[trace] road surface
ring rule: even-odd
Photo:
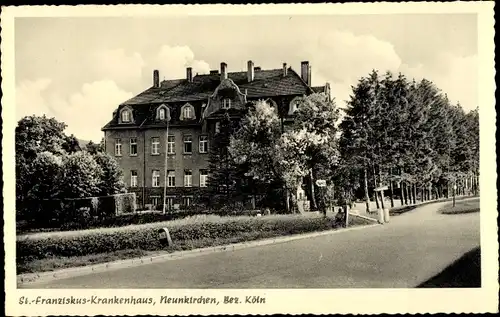
[[[437,213],[438,208],[446,203],[438,203],[424,206],[403,215],[392,217],[389,224],[363,229],[270,245],[148,264],[129,268],[115,269],[88,275],[37,283],[21,285],[20,288],[408,288],[415,287],[435,276],[467,252],[479,246],[480,238],[479,213],[456,215],[444,215]]]

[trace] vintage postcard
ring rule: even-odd
[[[6,315],[147,315],[280,314],[481,313],[498,311],[498,255],[495,133],[494,2],[227,5],[198,5],[34,6],[3,7],[1,15],[2,139]]]

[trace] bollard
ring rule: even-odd
[[[162,228],[158,230],[159,238],[160,243],[165,246],[172,246],[173,243],[171,237],[167,228]]]
[[[382,224],[384,223],[384,219],[383,210],[381,209],[379,209],[377,210],[378,214],[378,221],[381,225]]]
[[[385,208],[387,209],[384,209],[384,219],[385,223],[389,223],[390,218],[389,209]]]

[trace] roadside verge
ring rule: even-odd
[[[338,234],[349,231],[360,230],[378,226],[375,219],[356,215],[351,215],[354,217],[359,217],[373,223],[342,229],[337,229],[298,234],[244,242],[229,244],[212,247],[200,248],[185,251],[167,252],[159,252],[146,256],[97,264],[83,266],[56,270],[47,272],[21,274],[17,276],[17,282],[18,286],[23,284],[32,283],[38,283],[51,280],[102,272],[109,270],[131,267],[152,263],[194,257],[213,253],[234,251],[247,248],[283,243],[290,241],[315,237],[326,235]]]

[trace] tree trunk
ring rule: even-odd
[[[376,188],[378,187],[377,178],[375,172],[375,168],[374,166],[372,167],[373,171],[373,175],[374,187]],[[376,192],[374,190],[374,199],[376,203],[376,208],[379,209],[380,209],[380,206],[378,196]]]
[[[370,206],[369,208],[370,201],[368,189],[368,182],[367,171],[365,167],[364,170],[364,188],[365,196],[366,212],[369,213],[370,211]]]
[[[391,208],[394,208],[394,198],[393,200],[394,193],[393,186],[393,182],[394,181],[390,180],[390,196]],[[392,176],[392,167],[390,170],[391,178]]]
[[[417,185],[415,184],[413,184],[413,204],[416,204],[417,196]]]
[[[447,181],[446,192],[446,199],[449,199],[450,187],[450,183],[451,182]]]
[[[421,196],[420,199],[421,197],[420,201],[423,202],[425,201],[425,191],[424,186],[422,186],[420,192]]]
[[[290,205],[289,192],[288,188],[285,188],[285,199],[286,209],[287,213],[290,213],[291,211]]]
[[[309,172],[310,180],[311,184],[310,188],[311,198],[312,205],[314,210],[317,210],[318,207],[317,206],[315,195],[314,185],[315,187],[314,180],[313,169],[310,169]]]
[[[404,183],[405,200],[405,205],[407,205],[411,204],[411,199],[410,186],[408,182],[404,182],[403,185]]]
[[[400,181],[400,196],[401,206],[404,206],[405,197],[404,193],[404,189],[403,187],[404,185],[402,181]]]

